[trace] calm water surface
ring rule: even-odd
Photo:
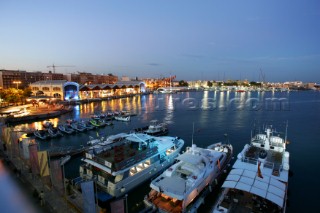
[[[240,152],[245,144],[249,142],[252,128],[254,123],[261,124],[271,121],[275,126],[279,127],[278,131],[285,131],[284,124],[288,120],[288,139],[291,143],[286,147],[290,154],[290,168],[294,175],[289,180],[289,205],[286,212],[304,212],[313,210],[318,207],[318,194],[320,187],[317,180],[320,174],[318,169],[320,144],[319,140],[320,124],[320,92],[311,91],[297,92],[267,92],[261,93],[255,92],[245,93],[202,91],[204,92],[189,92],[174,94],[163,94],[142,96],[101,102],[102,103],[91,103],[75,106],[72,114],[64,115],[53,120],[56,125],[69,119],[89,119],[93,113],[104,112],[111,110],[129,110],[137,115],[132,118],[130,123],[114,121],[114,126],[88,132],[46,141],[40,141],[40,149],[48,149],[53,147],[70,146],[79,147],[86,144],[90,136],[96,137],[97,133],[107,136],[121,132],[127,132],[135,128],[148,125],[151,120],[156,119],[169,125],[169,135],[184,138],[186,147],[191,145],[192,131],[192,125],[195,124],[194,143],[201,147],[224,140],[224,133],[228,134],[229,141],[234,145],[234,157]],[[134,205],[142,200],[144,196],[149,190],[148,183],[133,192],[134,196],[129,194],[129,206],[134,212]],[[66,164],[66,178],[73,178],[79,175],[78,171],[81,161],[78,156]],[[40,121],[30,124],[23,124],[18,127],[35,128],[42,129]]]

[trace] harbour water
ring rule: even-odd
[[[114,125],[73,135],[66,135],[60,138],[43,141],[39,141],[41,151],[54,147],[76,147],[85,146],[90,137],[106,136],[123,132],[128,132],[133,129],[148,125],[150,121],[155,119],[168,124],[170,136],[179,136],[185,140],[185,146],[191,146],[193,122],[195,127],[193,140],[199,147],[205,147],[213,143],[225,140],[225,133],[234,148],[235,157],[250,140],[250,134],[254,124],[273,123],[281,131],[285,131],[285,124],[288,120],[288,137],[289,143],[286,150],[290,152],[290,169],[294,175],[289,178],[289,199],[287,212],[304,212],[311,211],[317,208],[317,194],[320,190],[320,186],[317,181],[320,174],[318,168],[320,144],[319,140],[320,124],[320,91],[269,92],[245,92],[241,93],[229,92],[200,91],[198,92],[183,92],[175,94],[153,94],[86,104],[74,106],[74,111],[70,114],[63,115],[58,118],[52,119],[56,126],[58,122],[64,122],[68,119],[89,119],[92,114],[114,110],[128,110],[138,115],[131,118],[130,122],[113,121]],[[144,195],[149,191],[148,182],[134,191],[134,196],[129,194],[128,198],[129,212],[135,212],[137,203],[142,202]],[[81,162],[81,157],[74,157],[65,166],[66,178],[72,179],[79,175],[79,166]],[[42,129],[42,122],[33,123],[19,125],[15,128],[29,128]]]

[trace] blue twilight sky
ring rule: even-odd
[[[0,0],[0,69],[17,69],[31,71],[49,71],[48,65],[67,65],[75,67],[57,67],[55,72],[72,73],[76,71],[98,73],[112,73],[119,76],[142,77],[160,77],[174,75],[180,80],[215,80],[239,79],[260,80],[263,73],[267,81],[299,80],[320,83],[320,0],[312,0],[188,0],[116,0],[112,1],[66,0],[43,1],[25,0]]]

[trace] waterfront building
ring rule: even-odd
[[[50,76],[45,76],[42,72],[28,72],[21,70],[7,70],[4,69],[0,70],[0,88],[5,89],[12,88],[23,89],[29,86],[30,83],[33,83],[39,81],[46,80],[46,77],[50,78],[48,77]]]
[[[196,80],[198,81],[187,81],[189,88],[193,88],[195,89],[202,88],[206,88],[210,87],[208,85],[208,80],[204,81],[200,80]],[[212,86],[216,86],[217,84],[216,82],[211,80],[211,81],[209,80],[212,84]]]
[[[145,82],[139,81],[121,81],[114,84],[99,84],[81,85],[79,91],[79,95],[80,99],[102,98],[104,98],[114,96],[118,96],[134,94],[138,94],[146,92],[146,86]]]
[[[51,97],[60,100],[79,100],[83,99],[104,98],[114,96],[120,96],[134,94],[138,94],[146,92],[146,86],[144,82],[138,81],[130,81],[118,82],[115,84],[97,84],[81,85],[75,82],[69,82],[65,80],[49,80],[47,81],[40,81],[30,84],[31,91],[33,92],[33,95],[38,96],[42,95]]]
[[[43,95],[55,98],[59,100],[78,100],[79,98],[79,84],[75,82],[69,82],[65,80],[47,80],[45,81],[40,81],[32,83],[30,85],[31,90],[35,96]]]
[[[12,70],[0,69],[0,89],[5,89],[12,88],[23,89],[27,88],[31,84],[40,81],[63,80],[71,82],[75,82],[79,84],[114,84],[118,81],[118,77],[112,74],[104,75],[95,75],[91,73],[79,72],[76,74],[67,74],[65,75],[61,73],[54,73],[50,71],[48,73],[44,73],[40,71],[34,72],[28,72],[24,70]]]
[[[114,84],[118,81],[118,77],[110,73],[106,75],[101,75],[83,72],[78,72],[78,74],[66,74],[65,76],[65,80],[73,82],[76,82],[82,85],[99,84]]]

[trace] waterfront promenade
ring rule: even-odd
[[[73,213],[82,212],[82,194],[75,190],[67,196],[62,196],[51,184],[46,182],[38,175],[33,175],[30,170],[30,168],[25,161],[17,155],[14,155],[13,147],[7,146],[3,146],[6,142],[2,136],[0,139],[0,160],[2,164],[8,173],[10,179],[18,185],[22,190],[32,205],[34,205],[38,212],[52,212],[63,213],[68,212]],[[28,116],[37,116],[42,115],[45,117],[43,119],[49,118],[51,113],[63,110],[60,104],[55,107],[56,108],[42,106],[38,107],[27,104],[29,105],[14,106],[3,108],[2,107],[1,111],[5,111],[16,110],[27,108],[29,112]],[[42,190],[43,192],[43,206],[39,199],[39,195]],[[2,118],[1,122],[3,128],[6,120],[6,118]]]
[[[53,105],[34,106],[30,104],[25,104],[27,105],[16,106],[3,109],[0,112],[2,114],[12,111],[23,111],[23,112],[22,116],[13,116],[3,117],[4,121],[3,123],[11,125],[14,124],[27,122],[41,120],[45,120],[45,119],[57,117],[63,114],[68,113],[73,111],[73,107],[66,107],[62,105],[58,105],[52,106]]]
[[[66,197],[62,196],[53,188],[45,184],[44,183],[39,176],[34,176],[26,165],[24,165],[23,161],[17,157],[10,156],[9,151],[4,151],[1,143],[0,156],[0,160],[4,163],[5,167],[13,181],[19,186],[30,199],[29,199],[35,206],[39,212],[52,212],[63,213],[67,212],[74,213],[82,212],[82,198],[81,194],[74,194],[70,196]],[[43,197],[44,201],[42,206],[38,196],[41,191],[43,191]]]

